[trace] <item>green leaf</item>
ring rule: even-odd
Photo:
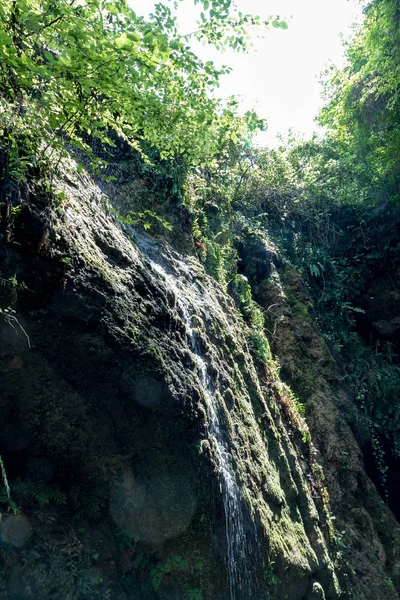
[[[116,38],[115,39],[115,43],[116,47],[120,49],[126,45],[127,45],[129,41],[127,36],[126,32],[123,32],[122,35]]]
[[[45,51],[44,50],[44,55],[48,61],[52,63],[55,60],[53,54],[49,53],[51,52]]]
[[[130,39],[135,42],[139,42],[141,39],[140,35],[136,33],[129,33],[128,35],[129,39]]]

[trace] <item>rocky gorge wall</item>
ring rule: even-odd
[[[352,391],[320,332],[314,316],[314,309],[307,288],[296,270],[289,265],[285,266],[272,254],[270,246],[258,244],[258,251],[243,257],[257,302],[263,307],[267,327],[271,334],[271,349],[279,359],[282,379],[289,384],[306,409],[307,421],[324,475],[324,481],[329,494],[330,504],[339,536],[339,553],[348,565],[347,585],[353,597],[374,598],[387,598],[399,586],[399,564],[398,560],[399,538],[398,523],[387,507],[366,473],[359,441],[365,440],[367,427],[362,414],[358,411],[352,399]],[[264,264],[268,256],[270,267],[268,277],[259,276],[260,270],[259,263]]]
[[[2,207],[1,306],[15,311],[0,314],[0,451],[11,487],[11,499],[19,508],[15,515],[5,489],[2,495],[0,599],[7,599],[218,600],[333,600],[341,597],[362,600],[398,599],[400,528],[366,475],[350,423],[354,413],[339,372],[309,313],[306,293],[297,274],[276,266],[270,253],[260,259],[269,265],[253,283],[255,297],[271,321],[273,352],[280,357],[283,376],[306,406],[311,441],[290,389],[280,379],[276,363],[264,364],[250,353],[236,305],[223,288],[207,275],[195,256],[180,254],[165,242],[156,241],[118,223],[104,194],[86,177],[64,172],[58,184],[65,197],[62,206],[48,208],[33,188],[17,213]]]

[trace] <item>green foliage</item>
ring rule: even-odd
[[[279,586],[280,581],[275,572],[275,563],[276,562],[272,561],[266,566],[264,575],[265,581],[270,597],[274,598]]]
[[[67,495],[61,491],[58,485],[48,485],[37,482],[19,482],[9,486],[2,461],[1,460],[0,465],[3,481],[3,486],[0,490],[0,502],[7,507],[7,510],[15,513],[19,512],[20,507],[24,509],[35,503],[42,505],[53,503],[59,506],[66,504],[67,499]]]
[[[164,576],[172,571],[185,572],[189,567],[189,562],[185,559],[178,555],[172,557],[165,562],[159,564],[151,570],[150,575],[151,580],[154,591],[158,591]]]
[[[372,0],[366,9],[365,20],[348,47],[348,63],[344,70],[330,72],[326,85],[327,103],[321,114],[321,123],[329,129],[323,139],[315,138],[307,142],[290,137],[280,148],[250,150],[241,157],[239,192],[231,205],[252,225],[273,234],[282,254],[301,271],[309,286],[315,314],[332,350],[339,355],[359,408],[361,417],[369,429],[376,463],[383,485],[387,474],[384,448],[388,447],[398,456],[400,430],[399,411],[400,378],[398,349],[380,342],[372,344],[359,336],[357,330],[368,308],[367,295],[372,282],[388,280],[396,270],[400,255],[400,191],[399,82],[400,16],[398,3],[391,0]]]
[[[237,302],[242,315],[244,319],[244,328],[247,338],[249,347],[253,352],[255,356],[265,363],[271,360],[271,353],[269,343],[264,331],[264,317],[261,310],[256,304],[253,299],[251,287],[248,282],[246,277],[236,274],[232,277],[231,286],[231,292],[234,298]]]
[[[164,228],[170,231],[173,229],[172,225],[166,220],[153,211],[148,209],[144,209],[143,211],[137,212],[133,211],[129,211],[126,217],[121,218],[121,221],[126,224],[133,226],[140,225],[146,230],[149,230],[154,222],[161,224]]]
[[[98,586],[103,582],[103,579],[97,571],[93,569],[88,567],[82,563],[77,570],[76,576],[77,590],[78,594],[90,595],[90,597],[96,596],[100,596],[100,590],[98,590]]]
[[[398,350],[381,343],[372,345],[356,333],[361,321],[367,317],[368,303],[366,299],[371,282],[385,276],[388,281],[397,268],[400,255],[400,142],[399,131],[400,107],[398,91],[399,82],[400,16],[398,3],[393,0],[372,0],[366,9],[365,20],[348,47],[348,63],[344,70],[329,73],[326,85],[327,103],[321,114],[321,123],[327,127],[327,135],[306,142],[291,135],[279,148],[267,149],[253,148],[243,140],[223,151],[211,168],[195,174],[189,179],[188,204],[194,213],[194,237],[204,246],[201,255],[211,274],[227,285],[240,310],[250,347],[266,363],[270,358],[262,316],[253,301],[250,283],[241,274],[236,248],[246,244],[246,231],[260,239],[271,234],[283,257],[301,272],[309,287],[315,316],[331,348],[339,356],[372,441],[376,464],[384,484],[387,472],[383,447],[388,445],[398,457],[400,432],[399,409],[400,376]]]
[[[67,495],[61,491],[58,485],[49,485],[38,482],[19,482],[12,486],[12,492],[17,502],[23,506],[29,505],[31,503],[37,503],[40,505],[44,505],[52,503],[59,505],[64,505],[67,501]]]
[[[196,551],[189,557],[184,558],[179,555],[174,555],[165,561],[159,563],[151,569],[150,574],[151,583],[154,590],[158,591],[162,583],[164,576],[173,572],[180,575],[182,583],[183,596],[189,600],[202,600],[203,594],[201,589],[192,585],[193,578],[198,579],[204,568],[204,562]]]
[[[127,532],[116,526],[114,529],[114,534],[117,540],[120,551],[122,552],[126,549],[129,549],[134,547],[140,539],[139,535],[134,534],[130,534]]]
[[[135,555],[133,566],[136,569],[143,569],[147,570],[150,565],[150,561],[143,553],[139,552]]]
[[[203,600],[203,592],[201,589],[197,588],[193,588],[188,590],[187,600]]]
[[[236,254],[234,250],[229,243],[225,245],[220,245],[217,241],[203,238],[204,242],[203,252],[200,254],[200,258],[204,261],[204,265],[207,272],[226,288],[228,284],[228,280],[231,267],[234,261]]]
[[[364,420],[371,432],[372,448],[376,465],[380,475],[383,492],[387,494],[385,487],[388,469],[386,463],[385,454],[381,442],[386,439],[386,445],[393,449],[395,455],[400,456],[400,405],[397,399],[400,397],[400,368],[397,358],[393,353],[393,348],[389,343],[383,344],[377,343],[374,348],[366,346],[355,332],[351,332],[346,341],[345,349],[349,356],[347,376],[353,388],[357,402]]]
[[[399,160],[400,150],[400,135],[398,125],[400,114],[400,103],[398,88],[400,75],[398,58],[400,51],[400,8],[397,0],[374,0],[366,6],[364,22],[348,47],[348,62],[344,70],[334,70],[327,79],[326,90],[328,101],[321,114],[321,123],[329,127],[335,139],[345,146],[348,153],[352,155],[357,178],[373,188],[378,186],[388,199],[394,192],[398,196],[397,182],[400,176]]]
[[[311,434],[306,421],[306,413],[304,405],[302,404],[287,385],[281,382],[279,378],[280,372],[280,368],[279,361],[277,361],[270,359],[268,365],[268,374],[271,380],[274,381],[275,389],[278,395],[280,406],[293,429],[299,432],[303,443],[309,445],[311,444]]]
[[[183,154],[187,165],[212,163],[213,157],[227,144],[240,138],[244,129],[260,128],[264,125],[251,110],[243,119],[237,115],[235,101],[224,105],[212,95],[221,75],[229,71],[227,67],[216,68],[212,62],[204,62],[193,53],[188,42],[190,36],[183,36],[178,33],[175,15],[167,4],[157,3],[153,13],[146,19],[137,15],[125,0],[111,0],[105,3],[95,0],[6,0],[0,6],[0,156],[1,178],[8,194],[19,187],[28,172],[51,163],[55,165],[71,146],[89,156],[91,172],[99,172],[103,163],[93,152],[92,141],[97,140],[109,150],[116,146],[110,131],[116,132],[128,145],[144,154],[144,146],[157,149],[161,159],[175,160]],[[219,47],[247,48],[245,37],[248,26],[269,26],[254,16],[242,14],[229,2],[216,0],[201,13],[198,31],[193,35]],[[275,20],[275,26],[285,27],[284,23]]]
[[[26,290],[27,288],[26,284],[24,282],[18,281],[16,273],[14,275],[6,279],[0,277],[0,286],[9,287],[11,287],[14,292],[23,290]],[[12,310],[9,308],[5,309],[3,309],[3,312],[9,312]]]

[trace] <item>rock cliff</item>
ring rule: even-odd
[[[262,362],[248,347],[238,308],[225,290],[207,274],[194,254],[180,252],[161,239],[154,240],[117,221],[108,199],[90,179],[64,171],[57,185],[64,196],[63,204],[51,208],[33,186],[17,211],[2,207],[0,351],[0,450],[11,491],[2,495],[0,599],[223,600],[333,600],[344,597],[359,600],[393,600],[399,597],[400,528],[367,476],[353,431],[355,415],[339,370],[312,317],[309,299],[298,273],[279,264],[273,251],[242,253],[256,299],[265,312],[274,356],[281,361]],[[306,407],[307,428],[294,393]]]

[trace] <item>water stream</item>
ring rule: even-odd
[[[152,269],[161,276],[175,296],[175,302],[183,318],[187,335],[196,364],[203,393],[206,401],[208,421],[208,434],[213,447],[219,470],[219,485],[224,507],[227,549],[227,565],[230,595],[231,600],[261,600],[258,578],[258,564],[260,548],[255,524],[249,515],[249,510],[244,500],[235,473],[235,469],[229,449],[229,441],[224,432],[224,415],[215,398],[214,387],[207,362],[202,353],[199,336],[192,325],[193,318],[201,319],[195,307],[205,302],[194,280],[190,266],[184,260],[173,257],[170,252],[167,260],[160,255],[160,250],[154,242],[135,233],[135,239]]]

